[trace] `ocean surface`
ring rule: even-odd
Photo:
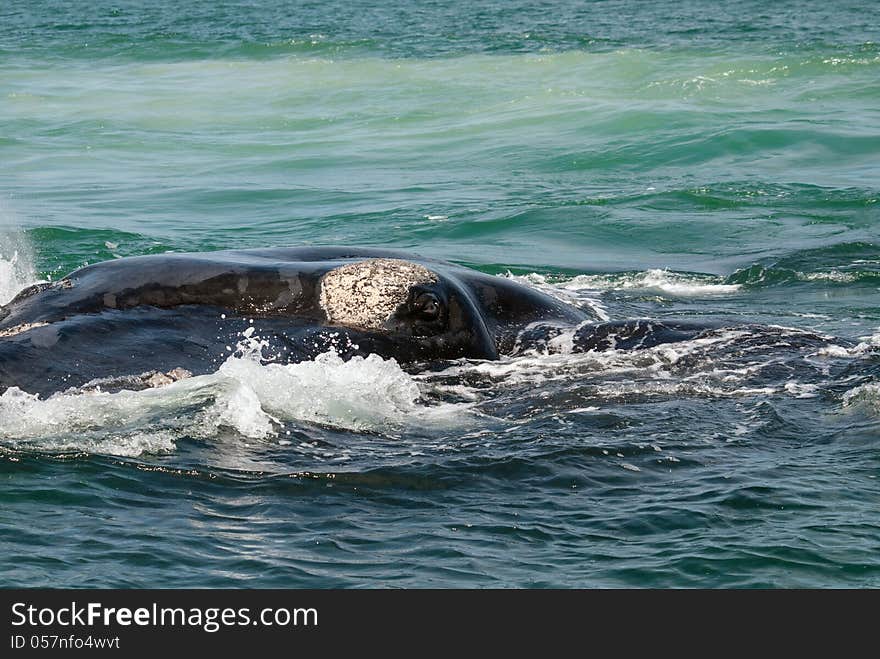
[[[12,388],[0,396],[0,587],[880,587],[880,22],[875,2],[660,2],[490,1],[168,2],[7,0],[0,5],[0,304],[35,281],[57,279],[84,264],[133,255],[283,245],[384,245],[452,261],[546,290],[604,319],[648,318],[722,321],[734,328],[718,337],[629,352],[533,354],[492,362],[460,361],[417,371],[377,357],[344,362],[332,353],[287,369],[232,355],[214,374],[147,392],[39,397]]]

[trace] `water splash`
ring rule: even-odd
[[[208,439],[231,432],[246,439],[269,440],[286,433],[285,426],[290,423],[313,423],[345,430],[384,432],[407,426],[461,425],[462,414],[467,417],[467,404],[426,405],[418,385],[393,359],[386,360],[376,355],[344,361],[335,351],[321,354],[313,361],[291,364],[262,363],[259,340],[247,337],[215,373],[188,378],[157,388],[108,392],[92,385],[59,393],[45,399],[13,387],[0,395],[0,442],[12,448],[45,452],[79,451],[127,456],[174,451],[177,441],[185,437]]]
[[[20,291],[38,280],[33,264],[33,252],[25,236],[18,231],[7,229],[0,229],[0,305],[8,303]]]

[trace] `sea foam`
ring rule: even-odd
[[[214,373],[188,378],[158,388],[107,392],[95,387],[74,388],[43,399],[13,386],[0,396],[0,442],[11,448],[51,452],[80,451],[128,456],[173,451],[179,438],[188,437],[207,439],[231,432],[243,438],[269,441],[282,434],[286,423],[309,423],[356,431],[384,432],[408,426],[459,425],[468,413],[467,404],[426,405],[417,382],[393,360],[373,355],[344,360],[332,350],[317,356],[313,361],[291,364],[264,363],[260,356],[260,342],[247,337]]]
[[[722,278],[704,274],[675,272],[663,269],[651,269],[646,271],[605,274],[584,274],[557,280],[539,273],[532,273],[524,275],[514,275],[509,272],[504,276],[540,290],[567,303],[577,305],[601,321],[610,321],[610,314],[600,298],[602,292],[626,290],[677,298],[702,298],[734,295],[740,291],[741,284],[724,284]]]

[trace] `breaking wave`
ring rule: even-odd
[[[598,297],[602,292],[620,290],[635,291],[676,298],[693,298],[727,296],[735,294],[742,288],[738,283],[726,283],[723,278],[705,274],[677,272],[663,269],[651,269],[646,271],[603,274],[583,274],[568,278],[556,278],[537,273],[515,275],[508,273],[507,277],[539,289],[565,301],[593,311],[599,320],[610,320],[610,315]]]
[[[871,416],[875,417],[880,416],[880,384],[876,383],[867,383],[854,388],[844,393],[843,398],[843,403],[845,409],[852,410],[858,410]]]

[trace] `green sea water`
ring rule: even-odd
[[[591,310],[599,318],[707,318],[808,330],[828,336],[831,348],[727,353],[743,336],[718,346],[691,345],[641,356],[537,356],[498,365],[460,364],[439,373],[409,374],[392,363],[343,365],[330,360],[297,372],[288,398],[271,409],[258,366],[234,364],[196,397],[169,398],[152,408],[136,396],[97,403],[83,396],[43,400],[0,395],[0,586],[261,587],[447,586],[826,587],[880,585],[880,228],[880,16],[873,2],[460,2],[161,2],[4,2],[0,7],[0,304],[32,281],[59,278],[83,264],[133,255],[283,245],[369,245],[405,249],[522,280]],[[283,427],[260,434],[259,411],[285,416]]]

